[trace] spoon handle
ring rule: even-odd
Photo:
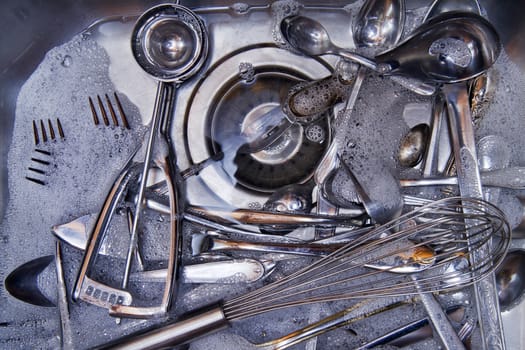
[[[477,157],[470,109],[468,105],[468,91],[465,83],[443,85],[442,90],[447,102],[447,111],[458,177],[458,183],[461,195],[465,197],[478,198],[483,199],[481,183],[477,161]],[[505,341],[499,307],[498,296],[494,274],[475,283],[474,288],[476,302],[483,345],[483,349],[505,349]],[[487,246],[472,253],[472,264],[483,260],[489,254]],[[469,219],[466,223],[467,228],[478,224]]]
[[[387,76],[393,81],[398,84],[420,95],[425,96],[430,96],[435,93],[437,89],[435,85],[423,82],[419,80],[406,77],[402,76],[392,75]]]
[[[519,190],[525,189],[525,167],[513,167],[511,168],[507,168],[488,171],[479,173],[482,186],[497,187]],[[454,185],[458,185],[458,178],[454,176],[455,177],[440,177],[416,179],[404,179],[400,180],[400,185],[403,187],[431,186]]]
[[[339,49],[334,53],[341,57],[350,60],[372,70],[381,73],[385,73],[392,69],[388,64],[381,64],[379,65],[374,61],[368,58],[352,52],[343,49]]]
[[[515,167],[511,168],[505,168],[488,171],[481,173],[481,180],[483,185],[488,186],[497,187],[501,187],[513,189],[525,189],[525,167]]]

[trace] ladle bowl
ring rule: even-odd
[[[376,57],[377,64],[389,65],[392,69],[388,74],[400,75],[418,79],[428,82],[453,83],[468,80],[482,74],[496,61],[501,49],[500,39],[493,25],[482,17],[476,14],[456,12],[447,12],[433,18],[416,29],[412,35],[396,47]]]
[[[132,34],[132,49],[134,57],[143,70],[158,80],[167,82],[184,80],[200,69],[207,55],[207,42],[204,27],[200,20],[191,12],[184,7],[166,4],[154,7],[143,14],[137,22]]]

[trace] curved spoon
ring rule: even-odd
[[[470,13],[449,12],[439,15],[422,25],[408,38],[395,48],[376,57],[377,64],[391,67],[390,71],[384,73],[389,74],[401,75],[418,79],[429,82],[446,83],[452,83],[468,80],[486,71],[495,61],[499,55],[501,48],[500,39],[492,24],[479,15]]]
[[[361,8],[353,25],[353,37],[358,46],[362,46],[380,48],[388,48],[397,43],[401,36],[405,21],[405,0],[367,0]]]
[[[332,42],[326,29],[318,22],[310,18],[302,16],[292,16],[284,19],[281,23],[280,29],[286,41],[297,50],[306,55],[315,56],[330,54],[334,54],[350,60],[373,70],[382,72],[390,70],[388,66],[383,66],[379,67],[373,60],[339,47]]]
[[[263,210],[271,212],[298,214],[309,214],[313,207],[312,193],[313,187],[312,182],[304,184],[293,184],[285,186],[275,191],[268,199],[263,206]],[[290,232],[297,228],[296,226],[282,225],[261,225],[260,229],[262,233],[273,234],[285,234]]]

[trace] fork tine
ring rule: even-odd
[[[63,140],[65,137],[65,136],[62,125],[59,118],[57,118],[57,126],[59,135]]]
[[[125,113],[124,112],[122,105],[118,96],[116,92],[114,92],[114,96],[117,104],[117,107],[123,123],[123,125],[126,129],[130,129],[130,127]]]
[[[43,120],[40,120],[40,125],[42,133],[42,140],[44,143],[48,141],[47,134]]]
[[[109,126],[109,121],[106,110],[105,109],[102,101],[99,95],[97,95],[97,97],[99,108],[101,112],[104,123],[107,126]]]
[[[52,123],[50,119],[48,119],[48,124],[49,128],[50,136],[52,140],[55,140],[55,133]]]
[[[37,145],[41,142],[40,141],[38,133],[38,128],[34,119],[32,122],[34,138],[35,145]]]
[[[93,120],[95,125],[99,125],[99,119],[93,102],[91,98],[92,97],[88,97],[89,102],[91,111],[92,112]]]
[[[111,101],[108,95],[106,93],[105,95],[106,101],[112,118],[113,124],[118,127],[119,125],[119,123],[114,109]]]

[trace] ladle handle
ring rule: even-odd
[[[221,306],[216,306],[201,310],[192,316],[183,320],[170,323],[161,327],[148,331],[145,333],[132,335],[119,339],[114,342],[97,347],[96,349],[129,350],[138,350],[168,348],[172,348],[178,345],[184,344],[197,338],[207,334],[216,332],[229,326],[229,322],[226,317]]]
[[[442,89],[447,105],[447,112],[458,177],[458,183],[461,196],[482,199],[483,197],[481,182],[477,161],[474,133],[469,103],[467,87],[465,83],[445,84]],[[505,348],[505,341],[499,307],[498,296],[494,274],[492,274],[474,284],[475,296],[483,345],[483,349]],[[471,258],[474,265],[488,257],[490,244],[471,252]],[[470,219],[465,219],[467,230],[471,227],[480,224]]]
[[[381,73],[386,73],[391,70],[390,65],[386,64],[382,64],[378,65],[375,61],[368,58],[352,52],[342,49],[338,49],[335,53],[339,56],[348,60],[352,61],[372,70]]]

